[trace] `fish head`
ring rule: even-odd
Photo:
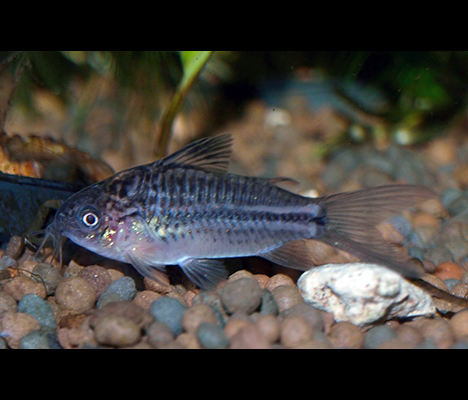
[[[106,196],[98,185],[94,185],[80,191],[69,198],[61,205],[57,211],[53,222],[50,227],[53,238],[63,237],[67,237],[75,243],[99,254],[104,255],[103,236],[108,229],[111,219],[106,212]]]

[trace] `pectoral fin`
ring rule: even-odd
[[[169,279],[165,272],[165,265],[155,264],[151,263],[140,256],[134,252],[129,251],[125,255],[127,262],[131,264],[140,274],[144,276],[154,280],[166,286],[170,286]]]
[[[179,263],[179,265],[187,277],[195,284],[202,289],[208,290],[214,288],[218,283],[224,279],[226,279],[228,274],[226,268],[221,260],[213,259],[193,259],[187,259]]]

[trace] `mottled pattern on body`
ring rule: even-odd
[[[158,271],[164,271],[166,265],[177,264],[194,283],[203,288],[212,287],[227,275],[221,258],[258,255],[279,264],[305,271],[313,266],[304,240],[316,239],[374,262],[384,262],[392,268],[410,276],[413,272],[394,256],[390,248],[381,240],[375,225],[392,214],[434,195],[431,190],[420,186],[394,185],[313,199],[298,195],[277,186],[279,182],[291,180],[287,178],[270,179],[240,176],[227,173],[232,143],[232,135],[225,134],[197,141],[161,160],[121,172],[70,197],[59,209],[54,222],[47,231],[54,237],[66,236],[76,243],[106,257],[130,263],[144,275],[158,279]]]

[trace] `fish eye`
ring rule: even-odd
[[[88,211],[83,214],[81,219],[84,225],[89,228],[95,228],[99,223],[99,218],[97,214],[91,211]]]

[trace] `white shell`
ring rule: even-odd
[[[380,265],[360,263],[350,263],[348,264],[329,264],[314,268],[304,273],[298,281],[298,286],[305,301],[318,309],[333,313],[336,321],[348,321],[359,326],[365,326],[394,317],[433,316],[436,310],[431,296],[419,288],[410,283],[397,273]]]

